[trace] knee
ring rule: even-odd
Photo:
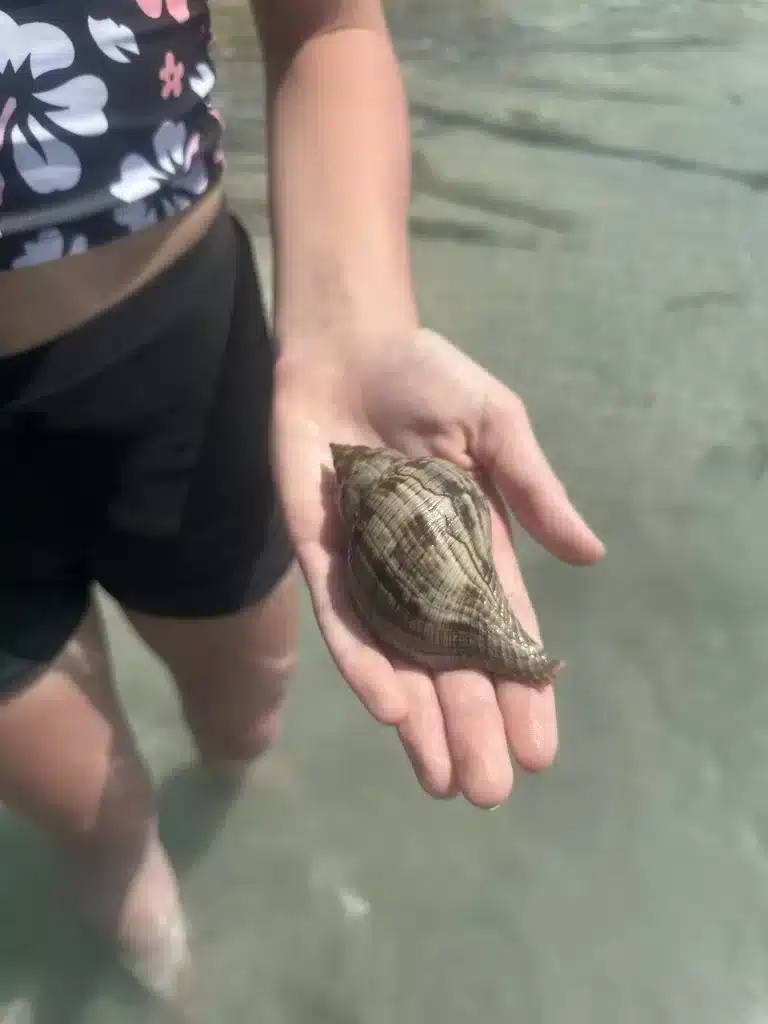
[[[207,681],[207,699],[194,701],[186,706],[186,717],[203,760],[214,765],[244,765],[256,760],[277,744],[280,737],[283,706],[288,685],[295,673],[298,659],[297,651],[293,650],[278,657],[258,657],[233,680]]]
[[[100,865],[113,863],[117,859],[127,864],[140,857],[156,825],[156,810],[153,786],[148,772],[135,756],[116,754],[112,759],[97,808],[93,814],[84,814],[71,823],[72,827],[59,836],[77,859],[89,864],[95,869]]]
[[[208,764],[215,766],[245,766],[257,760],[278,744],[281,732],[282,717],[280,709],[275,709],[250,722],[234,723],[229,727],[207,730],[205,734],[198,730],[195,736],[201,757]]]

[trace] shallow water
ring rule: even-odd
[[[560,697],[562,749],[555,769],[540,778],[523,777],[510,804],[492,816],[422,796],[393,737],[372,724],[336,676],[307,610],[304,667],[290,703],[283,746],[255,777],[249,796],[224,819],[187,765],[190,752],[162,673],[112,616],[123,693],[158,779],[166,839],[181,872],[194,934],[197,969],[192,1021],[258,1020],[262,1024],[618,1024],[758,1024],[768,1020],[768,815],[768,700],[760,642],[768,611],[768,439],[766,338],[768,247],[768,7],[762,3],[533,0],[463,4],[390,4],[415,122],[413,254],[423,315],[524,396],[546,450],[581,508],[608,544],[608,559],[595,571],[570,570],[524,542],[526,573],[552,650],[566,651],[571,671]],[[0,994],[6,1024],[129,1024],[149,1020],[147,1003],[67,917],[45,849],[17,823],[4,821]],[[239,8],[220,7],[221,103],[229,125],[231,195],[266,253],[260,89],[255,42]]]

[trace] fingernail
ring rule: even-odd
[[[500,802],[499,804],[487,808],[488,811],[491,812],[498,810],[501,806]]]

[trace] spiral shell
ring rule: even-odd
[[[346,584],[360,619],[378,642],[407,660],[432,670],[467,668],[541,688],[554,680],[564,663],[551,659],[523,628],[507,601],[492,558],[490,511],[486,497],[472,475],[448,461],[430,457],[408,458],[393,450],[356,445],[330,445],[348,543]]]

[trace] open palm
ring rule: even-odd
[[[557,726],[553,687],[538,691],[512,680],[498,681],[472,671],[427,672],[392,660],[365,631],[355,614],[344,587],[345,537],[339,515],[329,442],[383,444],[411,455],[436,455],[482,472],[504,497],[518,522],[553,554],[572,564],[590,564],[602,557],[603,547],[575,510],[538,445],[520,399],[438,334],[424,330],[415,337],[378,346],[356,362],[335,368],[326,351],[322,367],[307,360],[280,362],[276,395],[274,433],[277,477],[283,508],[320,629],[341,674],[376,721],[396,727],[422,787],[433,796],[445,797],[461,792],[477,806],[496,806],[508,796],[513,782],[512,755],[528,771],[549,766],[557,749]],[[536,617],[522,579],[507,524],[492,503],[493,550],[497,569],[518,617],[532,636],[539,637]]]

